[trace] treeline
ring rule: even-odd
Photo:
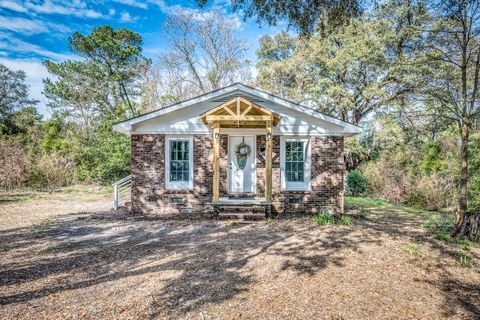
[[[24,71],[13,71],[0,64],[0,188],[53,188],[79,182],[108,184],[130,174],[130,137],[111,131],[113,123],[237,82],[250,82],[250,62],[245,58],[248,48],[246,41],[235,36],[236,23],[219,10],[210,11],[207,19],[192,19],[193,12],[186,10],[169,15],[162,27],[163,33],[168,42],[168,49],[158,55],[155,61],[145,58],[142,53],[143,42],[140,35],[128,29],[114,29],[109,26],[96,27],[87,35],[76,32],[68,40],[69,49],[76,59],[58,62],[46,60],[44,64],[51,76],[44,80],[44,93],[51,119],[44,119],[35,108],[39,101],[29,100]]]
[[[412,204],[432,209],[445,208],[457,209],[457,226],[461,226],[466,210],[480,210],[479,151],[480,8],[480,1],[451,1],[447,2],[390,0],[377,3],[344,23],[329,23],[327,18],[314,29],[299,37],[284,32],[273,36],[263,36],[258,53],[258,73],[255,84],[273,92],[304,104],[313,106],[344,120],[361,125],[367,129],[360,137],[347,142],[347,165],[349,170],[359,169],[366,181],[364,193],[396,202]],[[353,176],[361,176],[357,170]]]
[[[236,22],[219,11],[210,12],[207,19],[192,19],[193,12],[185,10],[170,14],[162,27],[168,48],[152,61],[142,56],[142,38],[133,31],[105,26],[94,28],[89,36],[76,33],[69,38],[69,48],[79,59],[60,62],[44,61],[52,77],[44,81],[47,104],[54,117],[45,121],[34,110],[35,101],[29,101],[23,74],[2,68],[2,80],[16,88],[12,97],[0,100],[2,123],[1,183],[3,188],[51,186],[81,181],[108,183],[129,173],[129,138],[110,131],[112,123],[239,81],[248,83],[366,128],[362,136],[346,141],[346,161],[348,170],[358,169],[367,181],[364,193],[392,201],[435,209],[458,206],[461,212],[480,208],[479,144],[480,14],[478,1],[435,2],[388,0],[373,4],[366,10],[356,10],[341,19],[331,19],[331,15],[315,15],[306,20],[294,15],[289,22],[301,31],[298,35],[287,32],[261,37],[257,57],[255,77],[251,73],[252,63],[245,58],[250,44],[236,36]]]

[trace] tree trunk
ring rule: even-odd
[[[480,212],[474,213],[472,213],[466,212],[463,219],[463,222],[458,231],[457,236],[464,236],[468,237],[472,240],[477,240],[480,235]]]
[[[462,121],[461,128],[461,150],[460,154],[461,158],[460,185],[460,195],[457,208],[456,215],[456,221],[454,229],[452,231],[451,236],[454,237],[458,235],[461,231],[464,226],[465,222],[465,216],[468,209],[468,152],[469,132],[469,128],[468,124],[464,121]]]

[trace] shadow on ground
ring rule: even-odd
[[[248,265],[252,259],[266,254],[282,257],[284,261],[279,272],[292,271],[304,276],[312,276],[328,266],[343,268],[344,262],[341,253],[348,250],[361,252],[361,247],[369,244],[381,246],[383,238],[407,238],[419,243],[427,243],[447,256],[455,257],[458,253],[447,245],[434,241],[428,233],[418,227],[418,221],[391,211],[378,221],[357,220],[352,227],[318,227],[309,220],[291,221],[281,221],[270,224],[231,226],[213,221],[173,222],[158,218],[120,215],[110,213],[90,215],[71,215],[30,228],[9,229],[0,233],[0,256],[4,257],[0,263],[0,307],[25,303],[64,291],[85,288],[133,276],[165,272],[172,272],[176,275],[162,280],[162,290],[156,291],[151,301],[149,316],[153,318],[174,314],[179,316],[198,309],[206,303],[221,303],[249,290],[249,286],[256,280],[254,271]],[[461,314],[473,317],[480,316],[479,303],[480,285],[452,280],[446,269],[442,269],[440,281],[429,283],[444,292],[443,312],[446,316],[460,310]]]

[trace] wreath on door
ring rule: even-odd
[[[235,146],[235,152],[237,160],[238,166],[242,171],[245,168],[247,160],[251,153],[251,147],[247,144],[244,142],[241,143]]]

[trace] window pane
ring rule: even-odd
[[[304,141],[299,142],[287,141],[285,147],[286,151],[285,164],[285,176],[287,182],[304,182]]]
[[[170,141],[170,181],[189,181],[189,141]]]

